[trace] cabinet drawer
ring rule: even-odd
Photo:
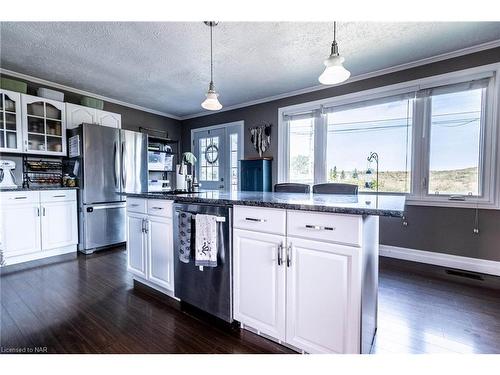
[[[127,211],[130,212],[143,213],[144,215],[147,211],[147,200],[142,198],[139,198],[127,197],[126,202]]]
[[[234,206],[233,217],[234,220],[233,225],[234,228],[244,229],[253,231],[271,233],[284,235],[286,231],[286,210],[256,207]]]
[[[69,201],[76,201],[76,191],[74,190],[51,190],[47,191],[41,191],[40,194],[40,198],[41,202],[46,202]]]
[[[38,191],[14,191],[10,192],[0,192],[0,201],[3,205],[10,204],[33,203],[38,203],[40,196]]]
[[[172,201],[168,201],[156,199],[148,199],[147,202],[147,214],[152,215],[164,217],[172,217],[172,207],[173,203]]]
[[[316,213],[312,212],[296,211],[289,210],[287,213],[287,235],[317,240],[337,243],[355,246],[361,246],[362,230],[362,217],[356,215],[334,214]]]

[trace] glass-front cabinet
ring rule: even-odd
[[[28,95],[22,95],[23,117],[23,127],[24,153],[50,155],[66,155],[66,129],[64,119],[65,103]]]
[[[21,118],[21,94],[19,93],[1,89],[0,92],[0,152],[22,152],[22,141]]]

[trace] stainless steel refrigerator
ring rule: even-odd
[[[79,217],[79,250],[87,254],[91,253],[96,250],[126,241],[126,228],[125,197],[119,193],[124,192],[140,192],[147,191],[147,135],[141,133],[93,124],[82,124],[76,128],[69,131],[68,146],[70,163],[71,167],[78,178],[80,189],[78,193]]]

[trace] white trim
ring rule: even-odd
[[[322,90],[346,84],[388,74],[395,72],[409,69],[428,64],[474,53],[495,48],[500,46],[500,39],[446,53],[441,54],[407,63],[401,64],[371,72],[357,75],[351,77],[346,81],[339,85],[326,86],[322,85],[317,85],[310,87],[270,96],[225,107],[217,112],[223,112],[281,99],[308,93]],[[179,120],[185,120],[210,115],[210,111],[205,111],[193,114],[181,116]]]
[[[385,245],[380,245],[379,250],[379,255],[392,258],[400,259],[422,263],[446,267],[491,275],[500,276],[500,262],[475,258],[465,257],[442,253]]]
[[[191,152],[194,153],[193,145],[194,135],[197,132],[201,132],[209,130],[217,129],[222,128],[226,129],[226,128],[238,125],[241,127],[242,137],[242,142],[241,146],[244,146],[244,120],[237,120],[239,121],[234,121],[232,122],[214,125],[203,127],[191,129],[190,148]]]
[[[64,247],[48,250],[37,251],[37,252],[15,256],[10,256],[6,255],[5,260],[5,266],[36,260],[69,253],[73,253],[77,254],[77,245],[72,245]]]
[[[1,68],[0,67],[0,74],[8,75],[13,77],[27,80],[31,82],[39,84],[44,85],[78,94],[95,98],[111,103],[116,104],[141,111],[158,115],[165,117],[171,118],[179,121],[183,118],[166,112],[159,111],[134,104],[129,103],[87,91],[78,89],[68,86],[29,75]]]

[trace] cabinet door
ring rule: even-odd
[[[286,342],[309,353],[360,353],[360,304],[359,261],[358,248],[288,237],[287,258],[287,275]]]
[[[100,110],[96,110],[96,114],[97,118],[96,120],[99,125],[106,126],[116,128],[121,128],[121,115],[119,114],[109,112]]]
[[[278,264],[278,253],[285,244],[285,236],[260,233],[237,229],[233,229],[233,238],[234,307],[234,318],[242,323],[246,324],[259,331],[280,340],[285,340],[285,264]]]
[[[33,96],[21,94],[22,108],[22,113],[24,152],[32,154],[62,156],[66,155],[66,137],[65,114],[65,103]]]
[[[129,272],[141,277],[146,278],[146,243],[144,230],[145,228],[145,216],[143,215],[131,213],[127,213],[127,268]]]
[[[30,203],[28,204],[1,205],[0,210],[0,247],[4,252],[5,257],[21,255],[41,251],[40,208],[38,203]]]
[[[147,225],[148,253],[148,280],[166,289],[173,291],[174,285],[174,280],[173,273],[174,269],[173,258],[173,242],[172,219],[152,216],[149,216]]]
[[[42,203],[41,205],[42,217],[42,222],[41,226],[42,230],[42,250],[49,250],[78,244],[77,206],[76,205],[76,201],[56,201],[58,202]]]
[[[96,109],[69,103],[66,103],[66,125],[67,129],[75,128],[79,125],[83,123],[97,123],[96,118]]]
[[[6,90],[0,90],[0,152],[22,152],[22,133],[21,110],[21,97],[19,93]]]

